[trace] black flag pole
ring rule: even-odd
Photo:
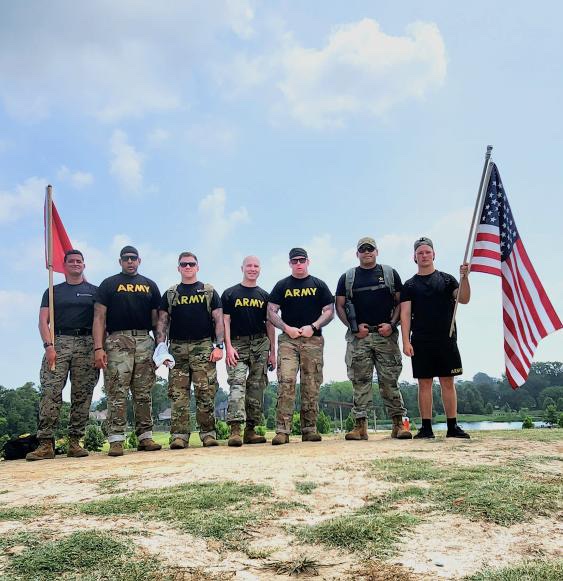
[[[492,169],[492,163],[490,162],[493,146],[488,145],[486,151],[485,160],[472,219],[464,255],[463,264],[467,262],[470,252],[470,248],[472,250],[475,243],[476,233],[476,221],[481,214],[485,198],[483,189],[487,187]],[[459,301],[459,291],[456,295],[456,297],[449,334],[450,338],[452,336],[455,324],[455,320]]]

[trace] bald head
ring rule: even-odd
[[[257,286],[257,280],[260,274],[261,267],[259,258],[252,255],[250,255],[244,258],[241,268],[243,275],[243,279],[242,284],[245,286]]]

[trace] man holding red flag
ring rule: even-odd
[[[41,304],[39,318],[39,329],[45,350],[40,373],[41,397],[38,436],[41,445],[34,451],[26,455],[26,459],[30,461],[54,458],[53,439],[62,403],[62,392],[70,373],[71,387],[71,407],[69,429],[70,442],[68,452],[69,457],[85,457],[89,453],[81,447],[79,442],[84,435],[94,388],[98,380],[99,372],[93,365],[93,348],[92,329],[94,309],[94,298],[97,287],[85,281],[83,274],[85,267],[83,254],[79,250],[69,249],[63,255],[63,270],[66,282],[54,286],[53,291],[55,312],[54,321],[50,321],[49,292],[45,291]],[[51,339],[54,324],[55,344]]]

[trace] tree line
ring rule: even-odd
[[[458,393],[458,410],[460,414],[490,415],[497,413],[523,412],[545,410],[551,405],[559,412],[563,412],[563,362],[533,362],[527,382],[517,390],[512,389],[505,377],[498,379],[481,372],[476,374],[472,380],[460,381],[456,384]],[[7,439],[26,433],[36,433],[40,397],[38,387],[29,382],[13,390],[0,385],[0,448]],[[320,387],[320,408],[334,423],[335,427],[339,426],[341,407],[343,411],[343,420],[348,417],[353,397],[353,390],[350,381],[329,382]],[[168,385],[166,380],[158,378],[154,385],[152,406],[154,420],[171,405],[168,396]],[[267,427],[271,429],[275,426],[275,407],[277,396],[277,384],[273,382],[266,387],[264,395],[264,420]],[[419,417],[416,383],[401,382],[400,387],[410,418]],[[388,419],[377,385],[377,378],[374,376],[373,397],[374,408],[378,421]],[[66,434],[70,406],[66,401],[62,407],[57,437],[61,437]],[[435,384],[434,413],[439,415],[444,413],[439,395],[439,386]],[[227,401],[227,393],[219,388],[216,399],[216,407]],[[102,398],[93,404],[93,409],[102,410],[107,407],[106,397]],[[133,408],[129,404],[128,421],[133,423]],[[299,388],[295,407],[299,407]]]

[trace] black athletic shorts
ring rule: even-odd
[[[411,359],[414,378],[427,378],[456,376],[462,374],[462,366],[460,354],[455,339],[446,338],[445,340],[439,341],[418,341],[414,338],[412,342],[414,355]]]

